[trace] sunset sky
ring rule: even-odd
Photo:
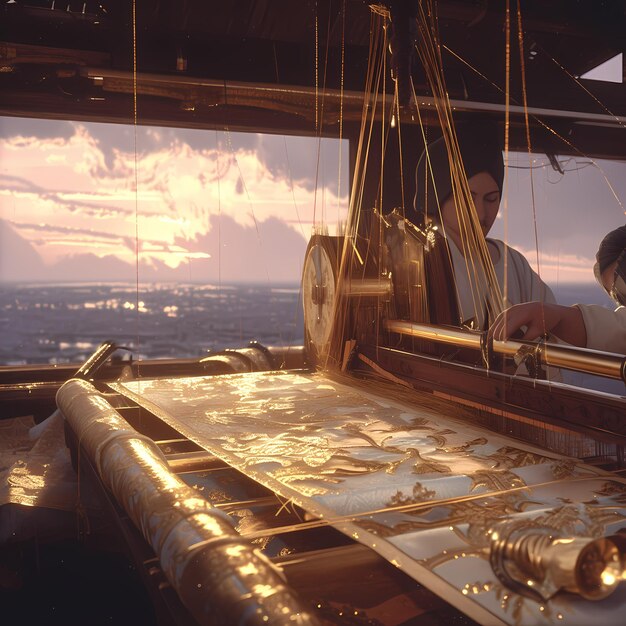
[[[338,221],[346,220],[348,181],[348,143],[335,140],[164,128],[137,127],[122,125],[0,118],[0,215],[1,221],[0,280],[83,280],[109,278],[129,279],[129,268],[135,269],[137,240],[142,274],[146,279],[207,280],[299,281],[304,251],[314,224],[328,226],[332,234]],[[536,265],[538,243],[541,276],[548,282],[593,282],[592,265],[598,242],[606,232],[625,223],[626,164],[560,157],[565,175],[555,172],[544,155],[514,154],[510,161],[508,196],[491,234],[518,248]],[[534,207],[529,189],[532,170],[535,200]]]
[[[339,199],[337,193],[340,143],[335,141],[265,135],[138,127],[136,136],[131,126],[1,118],[0,123],[0,156],[1,162],[0,217],[33,246],[47,267],[74,255],[109,255],[134,266],[137,240],[141,262],[172,268],[221,255],[219,249],[205,250],[206,236],[213,230],[239,230],[246,241],[219,241],[220,247],[236,246],[252,265],[251,279],[265,275],[263,247],[281,246],[281,241],[262,241],[261,230],[278,220],[291,240],[301,240],[302,256],[314,222],[336,224],[338,218],[345,220],[347,197],[347,143],[343,141],[344,180]],[[3,258],[0,277],[11,276],[11,260]],[[300,271],[297,261],[289,274],[281,278],[299,279]]]

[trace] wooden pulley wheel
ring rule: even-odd
[[[320,366],[324,365],[330,349],[330,341],[335,320],[335,303],[338,296],[338,273],[344,238],[325,235],[314,235],[311,239],[307,248],[303,270],[302,285],[304,316],[304,333],[305,349],[309,362]]]

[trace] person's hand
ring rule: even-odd
[[[569,307],[538,302],[529,302],[512,306],[499,315],[490,328],[489,333],[494,340],[505,341],[514,335],[524,340],[532,340],[544,336],[560,324],[563,318],[568,312]],[[515,334],[522,329],[522,334]]]

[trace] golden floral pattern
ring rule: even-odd
[[[593,603],[559,593],[544,605],[517,596],[496,582],[488,560],[489,528],[503,520],[514,520],[529,526],[549,526],[577,537],[607,535],[626,525],[626,482],[599,469],[524,444],[461,421],[450,407],[450,415],[427,405],[416,394],[416,403],[399,402],[342,384],[320,374],[265,373],[167,380],[139,380],[109,385],[134,400],[187,437],[243,473],[373,549],[420,582],[447,597],[456,590],[455,604],[478,622],[549,625],[559,614],[567,624],[585,626],[602,615],[602,624],[619,623],[626,608],[626,589],[620,588],[608,601]]]

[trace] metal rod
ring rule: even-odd
[[[190,440],[181,436],[180,438],[166,439],[158,440],[154,440],[154,443],[159,446],[167,445],[175,443],[188,443]],[[118,412],[122,412],[119,407],[117,407]]]
[[[350,279],[345,281],[345,295],[353,297],[381,297],[389,300],[391,293],[391,279],[388,277],[380,277],[382,278],[360,279]]]
[[[195,451],[182,453],[166,454],[166,458],[169,468],[176,473],[187,473],[228,466],[222,460],[203,450],[199,451]]]
[[[493,341],[493,351],[505,355],[512,356],[530,348],[534,350],[537,361],[546,366],[553,366],[622,380],[626,383],[626,356],[617,354],[607,353],[587,349],[543,343],[508,340],[509,341]]]
[[[483,346],[483,334],[479,332],[439,326],[427,324],[421,324],[398,320],[386,320],[384,323],[384,328],[389,331],[418,338],[431,340],[439,343],[481,350]]]
[[[186,87],[198,89],[213,89],[222,92],[227,89],[230,97],[235,97],[238,93],[253,99],[264,98],[273,99],[284,95],[295,101],[312,99],[315,94],[315,88],[292,85],[279,85],[221,80],[145,73],[141,73],[137,77],[139,91],[151,85],[162,88],[175,87]],[[450,103],[452,110],[463,111],[504,112],[506,108],[512,113],[520,115],[526,114],[543,117],[566,118],[582,121],[593,122],[618,128],[626,123],[626,116],[619,116],[602,113],[533,107],[524,108],[518,105],[511,105],[507,107],[503,104],[452,99]],[[131,72],[91,67],[81,68],[81,75],[92,80],[126,81],[132,88],[133,77]],[[345,107],[353,106],[360,114],[364,97],[362,92],[334,89],[325,89],[324,98],[330,102],[338,102],[342,99]],[[435,97],[420,94],[417,99],[420,106],[436,108]],[[393,94],[382,94],[384,102],[393,98]],[[122,91],[120,84],[116,90]],[[408,118],[405,123],[413,121]]]
[[[218,503],[213,506],[219,509],[227,512],[239,510],[245,508],[276,506],[282,506],[282,504],[275,495],[262,497],[246,500]]]
[[[490,347],[495,353],[511,357],[525,354],[535,360],[537,364],[562,368],[621,380],[626,383],[626,356],[586,349],[545,343],[510,340],[506,341],[493,341]],[[386,330],[400,334],[433,341],[440,343],[484,351],[487,340],[487,333],[425,324],[420,324],[399,320],[388,320],[383,323]]]

